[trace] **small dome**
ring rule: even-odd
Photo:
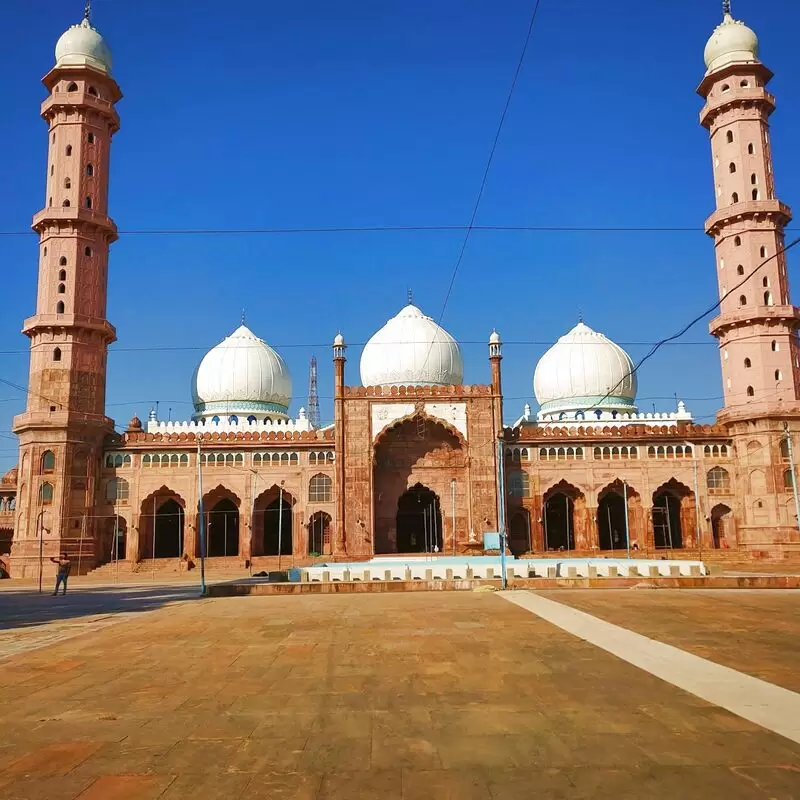
[[[56,66],[89,66],[94,67],[104,72],[110,73],[112,66],[112,57],[111,52],[101,35],[91,25],[85,17],[80,24],[71,26],[59,39],[55,47]]]
[[[501,339],[499,333],[495,329],[490,336],[489,340],[489,344],[502,344]]]
[[[291,397],[292,385],[288,369],[280,355],[242,324],[234,332],[206,354],[195,371],[193,379],[193,400],[195,407],[194,419],[221,417],[242,417],[241,422],[251,415],[257,418],[286,418]]]
[[[133,416],[130,421],[128,427],[128,432],[136,432],[142,430],[142,425],[141,421],[137,416]]]
[[[335,337],[333,343],[333,347],[341,347],[345,345],[345,341],[343,336],[340,331]]]
[[[734,19],[730,14],[726,13],[723,21],[714,31],[705,48],[704,59],[709,73],[733,63],[750,63],[758,61],[759,49],[759,43],[755,32],[742,22]]]
[[[364,386],[459,385],[463,382],[463,362],[458,343],[432,319],[424,315],[418,307],[409,304],[372,336],[365,346],[360,361],[361,382]]]
[[[624,350],[605,336],[580,322],[547,351],[536,366],[534,377],[534,391],[542,413],[548,415],[564,412],[597,410],[636,413],[635,400],[637,389],[637,380],[632,360]]]

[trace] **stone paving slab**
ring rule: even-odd
[[[437,798],[504,800],[535,797],[594,798],[800,798],[800,747],[657,679],[491,594],[428,594],[236,598],[172,604],[103,630],[8,659],[1,665],[32,676],[5,692],[0,710],[0,797],[33,800],[176,798]]]
[[[586,612],[612,623],[793,691],[800,692],[800,594],[792,591],[659,591],[649,592],[541,592],[542,596]]]

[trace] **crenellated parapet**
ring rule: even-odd
[[[361,397],[385,397],[389,398],[400,397],[452,397],[475,396],[490,396],[492,392],[492,385],[471,385],[436,385],[404,386],[344,386],[344,397],[354,398]]]

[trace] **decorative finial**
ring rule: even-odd
[[[84,20],[91,24],[91,0],[86,0],[85,4],[84,13]]]
[[[409,286],[407,294],[408,303],[409,305],[413,305],[413,297],[412,290]]]
[[[731,0],[723,0],[723,16],[732,16],[731,4]]]
[[[244,308],[242,309],[241,318],[241,325],[245,325],[246,323],[246,313]]]

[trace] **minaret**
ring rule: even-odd
[[[706,231],[715,241],[718,283],[721,297],[743,283],[721,302],[720,314],[710,322],[710,332],[719,339],[725,402],[723,417],[786,411],[798,404],[800,377],[796,336],[800,315],[790,301],[784,248],[784,228],[791,219],[791,210],[776,198],[768,120],[775,108],[775,98],[765,89],[773,74],[759,61],[757,36],[750,28],[733,18],[728,0],[723,5],[723,21],[715,30],[705,49],[706,74],[697,91],[707,101],[701,113],[701,123],[710,133],[713,159],[717,209],[706,222]]]
[[[93,516],[92,511],[103,440],[113,429],[113,422],[104,415],[107,349],[117,336],[106,318],[108,246],[117,238],[116,226],[107,214],[111,137],[120,127],[115,105],[122,93],[111,75],[111,54],[101,35],[91,26],[89,1],[82,21],[65,32],[56,44],[56,64],[42,80],[49,93],[40,110],[49,130],[45,207],[33,218],[33,229],[40,235],[37,305],[35,315],[25,320],[23,330],[31,343],[27,408],[13,423],[20,440],[20,488],[12,567],[19,576],[39,568],[31,564],[40,528],[45,528],[45,559],[59,550],[70,552],[82,545],[84,564],[92,561]]]
[[[336,454],[335,458],[336,490],[336,513],[334,537],[332,544],[332,551],[334,555],[347,552],[346,517],[345,432],[346,426],[344,402],[345,386],[345,377],[344,373],[347,347],[343,336],[340,331],[334,338],[333,347],[334,377],[334,431]]]

